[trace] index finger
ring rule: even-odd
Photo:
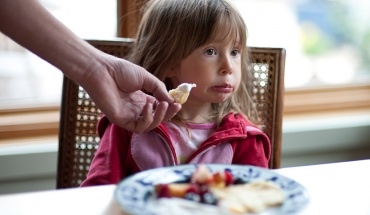
[[[143,86],[143,90],[144,89],[148,92],[152,93],[155,98],[159,101],[165,101],[169,103],[170,104],[174,103],[174,99],[171,97],[170,96],[166,88],[165,84],[156,77],[150,73],[148,71],[144,80]]]

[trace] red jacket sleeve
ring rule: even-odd
[[[247,138],[237,143],[233,144],[234,151],[234,155],[232,163],[235,164],[246,165],[250,165],[268,168],[268,162],[270,157],[271,151],[271,147],[270,142],[268,138],[265,134],[258,134],[256,135],[248,135]]]
[[[90,166],[90,168],[86,179],[82,182],[81,187],[86,186],[109,184],[115,184],[119,182],[123,177],[124,179],[126,173],[123,171],[124,167],[123,168],[129,149],[129,136],[127,131],[109,122],[107,118],[105,116],[99,121],[97,130],[101,139],[98,148]]]

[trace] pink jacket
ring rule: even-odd
[[[151,132],[143,133],[139,134],[130,132],[113,124],[104,116],[98,123],[98,133],[101,138],[101,142],[94,158],[91,164],[88,176],[81,186],[86,186],[117,183],[126,177],[133,174],[144,170],[167,166],[173,166],[178,165],[175,151],[172,144],[165,124],[163,123]],[[186,163],[190,164],[201,163],[238,164],[247,165],[253,165],[267,168],[270,155],[271,148],[269,139],[263,132],[240,115],[231,113],[226,116],[223,120],[220,127],[204,142],[200,146],[190,157]],[[152,141],[156,138],[162,141]]]

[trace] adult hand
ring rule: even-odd
[[[122,59],[116,58],[112,56],[101,53],[103,65],[101,68],[94,66],[92,71],[87,71],[85,77],[81,80],[80,85],[85,89],[96,104],[108,118],[111,122],[128,130],[136,132],[142,132],[150,130],[156,127],[162,122],[171,118],[181,109],[181,105],[174,103],[174,100],[169,96],[164,83],[148,72],[143,68]],[[155,98],[141,91],[143,89],[154,94]],[[94,71],[97,67],[99,69]]]

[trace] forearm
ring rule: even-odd
[[[55,18],[35,0],[2,0],[0,10],[0,31],[8,36],[18,43],[42,58],[63,71],[65,75],[78,82],[82,80],[91,67],[99,68],[98,51],[96,50],[78,37]]]

